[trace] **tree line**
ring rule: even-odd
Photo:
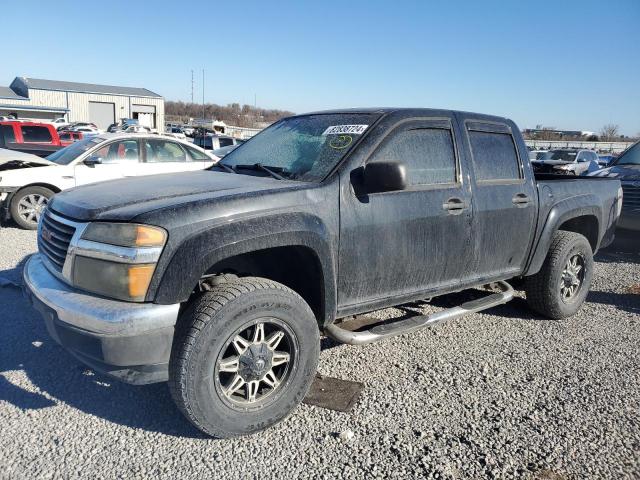
[[[219,120],[224,122],[229,125],[253,128],[261,128],[285,117],[295,114],[287,110],[267,109],[236,103],[229,104],[225,106],[209,103],[203,105],[194,103],[179,101],[165,101],[165,116],[167,121],[180,121],[187,122],[189,118]]]

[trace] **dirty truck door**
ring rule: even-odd
[[[422,118],[401,121],[393,126],[365,162],[399,162],[405,165],[407,173],[407,190],[367,194],[341,182],[341,213],[338,292],[340,308],[357,308],[357,305],[386,298],[415,293],[446,284],[459,283],[465,276],[470,257],[471,199],[470,189],[463,179],[456,141],[455,124],[451,118],[426,119]]]
[[[496,277],[506,278],[511,274],[517,274],[521,272],[525,264],[534,234],[538,202],[537,193],[531,169],[523,163],[526,154],[524,145],[520,146],[514,124],[482,121],[461,113],[461,123],[465,131],[465,141],[469,146],[475,180],[473,187],[473,235],[475,252],[473,266],[479,278]]]

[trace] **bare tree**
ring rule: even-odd
[[[608,124],[603,126],[600,132],[600,139],[603,141],[613,141],[619,137],[619,125],[615,124]]]

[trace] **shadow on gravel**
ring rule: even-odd
[[[590,291],[587,297],[588,302],[610,305],[620,310],[626,311],[635,314],[640,315],[640,295],[632,293],[620,293],[596,291]]]
[[[106,376],[95,373],[83,365],[50,338],[38,313],[28,305],[19,288],[3,286],[0,290],[0,317],[3,327],[3,333],[0,337],[0,398],[23,410],[41,409],[54,406],[58,403],[65,403],[84,412],[118,424],[174,436],[196,438],[208,438],[189,423],[176,408],[164,383],[144,386],[134,386],[121,383]],[[4,372],[22,371],[39,393],[32,392],[10,382]],[[26,257],[15,269],[0,271],[1,276],[21,283],[21,273]]]
[[[606,248],[599,251],[595,258],[595,261],[607,263],[618,263],[623,262],[627,263],[640,264],[640,232],[634,232],[622,230],[617,230],[614,242]]]

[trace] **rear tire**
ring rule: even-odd
[[[33,230],[37,229],[39,219],[45,208],[48,202],[55,193],[46,187],[36,186],[30,186],[22,189],[15,193],[11,202],[10,209],[10,213],[12,218],[17,225],[24,229]]]
[[[172,396],[179,409],[198,429],[214,437],[224,438],[253,433],[271,426],[283,419],[303,400],[314,378],[319,356],[319,329],[312,311],[302,298],[284,285],[263,278],[245,277],[223,283],[204,293],[187,308],[179,320],[169,366],[169,385]]]
[[[594,266],[592,249],[587,239],[582,234],[566,231],[558,231],[554,236],[543,266],[537,274],[525,278],[525,289],[527,301],[530,307],[537,312],[551,319],[560,319],[568,317],[576,313],[582,305],[588,293],[592,278]]]

